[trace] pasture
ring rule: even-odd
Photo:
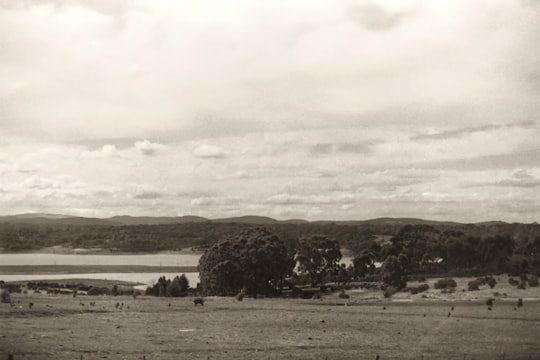
[[[522,308],[514,309],[515,301],[510,298],[497,300],[492,310],[488,310],[484,300],[444,300],[423,298],[386,300],[363,293],[352,292],[347,306],[336,294],[328,295],[319,300],[285,299],[256,299],[247,298],[240,302],[232,298],[205,298],[205,305],[195,307],[191,298],[112,297],[64,296],[12,294],[13,305],[0,303],[0,359],[7,359],[7,354],[12,353],[15,359],[124,359],[376,359],[377,354],[382,359],[540,359],[540,304],[537,300],[526,300]]]

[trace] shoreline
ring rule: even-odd
[[[40,274],[44,275],[49,274],[71,274],[94,273],[154,273],[158,272],[171,273],[190,273],[197,272],[197,266],[155,266],[133,265],[0,265],[0,276],[5,275],[33,275]]]
[[[99,248],[75,248],[59,246],[54,246],[38,249],[29,249],[17,251],[6,251],[2,248],[0,248],[0,254],[44,254],[67,255],[156,255],[160,254],[167,255],[165,254],[176,255],[202,255],[205,251],[198,251],[191,248],[187,248],[180,250],[173,250],[151,251],[152,252],[144,251],[138,252],[109,249]]]

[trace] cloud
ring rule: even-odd
[[[356,195],[351,193],[346,193],[326,195],[300,195],[284,193],[273,195],[267,198],[265,202],[271,204],[286,205],[309,204],[316,204],[320,205],[331,204],[348,204],[355,203],[357,200]]]
[[[320,143],[310,146],[309,150],[312,155],[326,155],[342,153],[359,154],[366,154],[370,152],[374,142],[358,142],[356,143]]]
[[[462,136],[466,136],[471,135],[475,133],[479,133],[497,130],[512,128],[528,128],[535,127],[536,123],[532,121],[523,122],[514,124],[513,123],[500,125],[501,124],[491,124],[475,127],[467,127],[450,130],[447,130],[430,134],[422,134],[416,135],[411,137],[411,140],[437,140],[457,138]]]
[[[193,153],[196,157],[201,158],[207,158],[222,159],[228,157],[229,153],[224,149],[218,146],[210,145],[202,145],[194,149]]]
[[[398,25],[403,20],[404,13],[390,12],[386,10],[381,6],[375,3],[366,3],[353,6],[349,8],[348,13],[349,17],[354,21],[358,23],[368,30],[373,31],[383,31],[388,30]]]
[[[107,158],[111,157],[118,156],[118,152],[116,146],[107,144],[102,146],[102,148],[98,150],[88,151],[89,150],[81,152],[81,157],[86,158]]]
[[[134,147],[143,155],[148,156],[154,156],[157,152],[163,145],[155,143],[153,143],[145,139],[146,140],[140,141],[138,141],[134,143]]]
[[[538,160],[540,157],[540,148],[535,148],[531,149],[519,150],[493,155],[484,155],[480,156],[464,157],[456,159],[449,159],[427,162],[422,164],[418,164],[418,167],[436,169],[446,169],[458,171],[483,170],[494,169],[512,169],[518,167],[533,167],[538,166]]]
[[[526,170],[521,170],[516,172],[509,177],[501,180],[495,181],[482,181],[464,182],[461,186],[465,188],[474,187],[493,187],[528,188],[533,188],[540,187],[540,179],[532,175]]]
[[[133,196],[135,199],[150,200],[162,198],[164,197],[164,194],[157,192],[139,192],[141,193],[137,193]]]

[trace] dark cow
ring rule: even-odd
[[[194,298],[193,301],[195,306],[199,305],[204,306],[204,299],[201,297],[196,297],[198,298]]]

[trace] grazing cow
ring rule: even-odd
[[[193,299],[194,305],[196,306],[200,304],[202,306],[204,306],[204,299],[200,297],[198,297]]]

